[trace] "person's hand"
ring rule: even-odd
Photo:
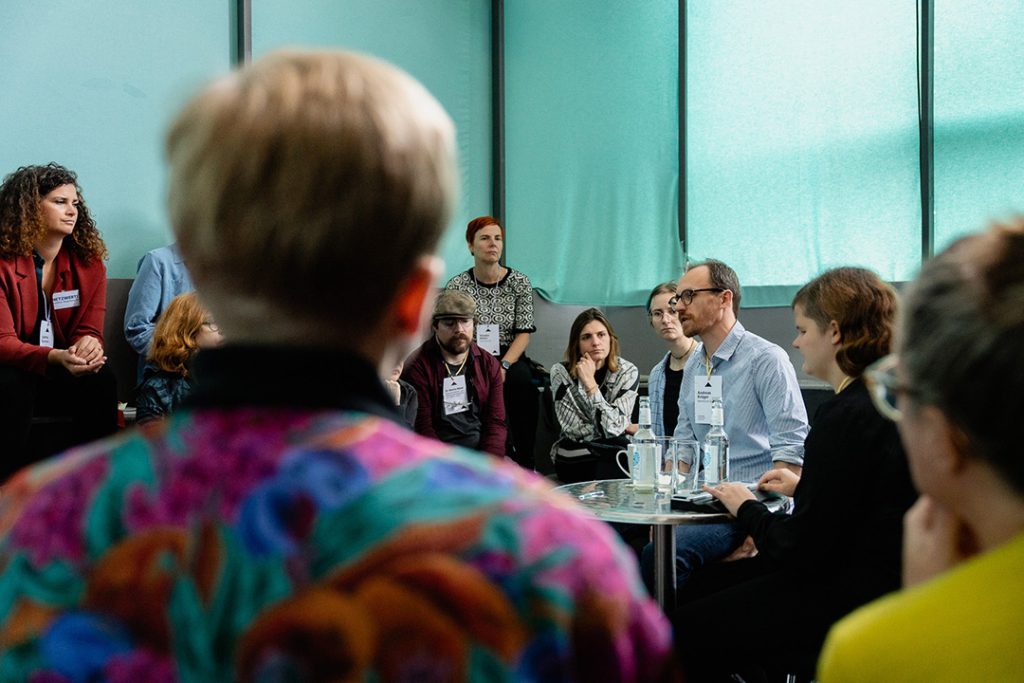
[[[396,406],[400,404],[401,388],[397,380],[393,379],[388,379],[384,382],[386,388],[390,394]]]
[[[506,377],[507,371],[503,368],[501,368],[501,372],[502,382],[504,383],[506,379]]]
[[[639,429],[639,425],[635,423],[632,423],[625,428],[625,433],[631,436],[636,434]]]
[[[739,507],[747,500],[756,500],[756,496],[744,484],[729,482],[723,482],[714,487],[704,485],[703,490],[709,493],[724,504],[732,516],[736,516]]]
[[[98,360],[91,363],[69,350],[55,349],[51,349],[47,358],[49,363],[63,366],[72,376],[78,376],[98,372],[100,368],[104,365],[106,358],[102,357]]]
[[[790,470],[783,468],[773,468],[764,473],[758,481],[758,488],[762,490],[792,497],[800,480],[800,476]]]
[[[721,560],[723,562],[729,562],[744,559],[752,558],[758,554],[758,550],[752,537],[748,535],[742,544],[728,555]]]
[[[910,587],[926,581],[949,570],[976,552],[975,545],[971,533],[953,513],[927,495],[922,495],[904,516],[903,561],[903,586]]]
[[[102,344],[97,338],[90,336],[84,336],[68,347],[68,351],[89,363],[93,363],[102,358],[104,354]]]
[[[593,360],[589,355],[583,355],[576,364],[577,375],[588,394],[592,394],[597,388],[595,377],[596,369],[596,365]]]

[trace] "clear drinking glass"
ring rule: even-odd
[[[659,491],[674,494],[692,490],[694,482],[691,473],[683,471],[688,461],[695,463],[699,450],[695,441],[691,439],[677,439],[670,436],[656,438],[661,446],[661,454],[657,486]],[[697,471],[697,467],[692,467],[693,472]]]

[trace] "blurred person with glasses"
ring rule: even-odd
[[[658,436],[669,436],[673,434],[679,415],[678,399],[685,365],[698,345],[696,340],[685,335],[674,307],[676,299],[676,281],[669,281],[656,286],[648,296],[646,308],[649,322],[651,326],[668,347],[666,354],[650,371],[648,377],[648,393],[650,400],[653,432]]]
[[[475,300],[467,293],[457,290],[445,290],[438,296],[432,318],[432,336],[419,347],[400,376],[415,389],[418,401],[415,429],[417,433],[449,443],[483,451],[499,457],[506,456],[507,430],[503,386],[502,369],[497,358],[485,351],[473,341],[477,307]]]
[[[822,683],[853,681],[1020,681],[1024,667],[1024,485],[1024,466],[1020,426],[1024,410],[1024,218],[960,239],[925,264],[906,294],[896,355],[881,360],[865,374],[880,412],[897,421],[914,482],[922,495],[904,518],[903,559],[903,590],[864,607],[839,622],[828,635],[817,674]],[[864,470],[858,480],[874,475]]]
[[[759,554],[752,558],[708,565],[697,572],[678,597],[681,606],[675,617],[681,659],[694,680],[708,680],[738,672],[748,681],[762,675],[791,673],[810,680],[821,647],[830,626],[857,607],[899,587],[902,518],[916,496],[895,425],[876,412],[863,378],[864,369],[891,350],[897,312],[897,293],[869,269],[836,268],[817,276],[798,291],[792,305],[797,333],[792,345],[803,355],[803,371],[830,384],[836,394],[817,409],[805,446],[805,465],[800,476],[787,469],[771,469],[760,478],[759,488],[794,497],[794,513],[770,512],[745,485],[730,482],[707,488],[736,517],[739,530],[752,536]]]
[[[730,440],[730,480],[755,483],[770,468],[784,468],[799,473],[803,463],[804,441],[808,433],[807,416],[796,374],[786,350],[746,330],[738,318],[741,294],[739,279],[734,270],[720,260],[710,259],[690,265],[681,277],[671,301],[679,317],[682,333],[688,337],[700,336],[700,341],[685,365],[678,398],[678,420],[672,436],[701,443],[710,429],[710,399],[719,398],[724,404],[724,428]],[[676,584],[681,589],[693,573],[710,562],[750,555],[755,550],[748,536],[731,521],[711,524],[676,526]],[[653,544],[647,544],[642,557],[643,574],[648,586],[653,585]]]

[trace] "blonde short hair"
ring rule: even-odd
[[[457,189],[453,123],[440,105],[415,79],[393,66],[365,56],[336,51],[293,51],[277,51],[208,86],[186,105],[171,126],[166,144],[169,167],[169,209],[172,225],[193,278],[221,326],[260,329],[260,324],[332,327],[327,331],[359,338],[360,326],[376,324],[418,258],[433,252],[450,216]]]

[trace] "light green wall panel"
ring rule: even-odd
[[[445,107],[457,126],[462,192],[455,214],[439,250],[447,265],[447,277],[473,265],[464,240],[466,223],[475,216],[491,213],[491,145],[490,2],[483,0],[315,0],[297,3],[284,0],[253,1],[253,49],[254,57],[281,46],[337,47],[364,52],[396,64],[421,81]]]
[[[123,0],[3,0],[0,6],[0,171],[5,175],[20,166],[55,161],[77,171],[84,194],[109,249],[108,273],[112,277],[132,277],[140,255],[171,240],[165,209],[162,137],[172,114],[201,83],[230,67],[230,0],[162,0],[151,2],[131,2]]]
[[[520,0],[505,3],[506,74],[508,263],[526,272],[542,295],[556,303],[590,305],[642,305],[652,286],[680,274],[682,261],[678,238],[678,5],[676,0],[551,2],[547,0]]]

